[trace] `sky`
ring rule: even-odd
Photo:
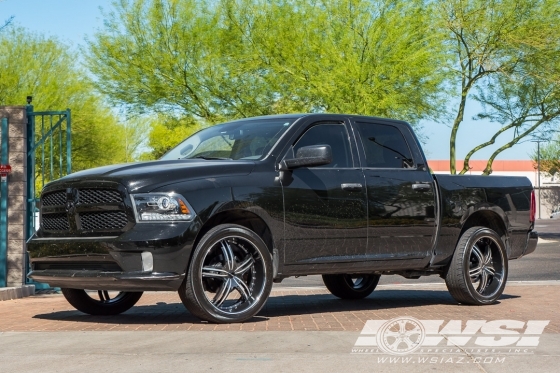
[[[84,45],[84,38],[92,35],[103,26],[103,19],[99,8],[106,10],[111,10],[111,0],[0,0],[0,23],[14,15],[13,22],[17,25],[46,35],[55,36],[68,44],[79,53],[78,46]],[[472,103],[466,107],[465,119],[458,132],[457,159],[463,159],[470,149],[489,139],[501,125],[484,121],[471,120],[480,108],[476,103]],[[424,150],[428,159],[439,160],[449,159],[449,138],[451,131],[451,120],[448,124],[425,121],[422,124],[422,134],[425,139]],[[527,141],[501,153],[496,159],[509,160],[518,160],[529,159],[537,144]],[[513,132],[506,132],[497,139],[496,145],[485,149],[475,154],[472,159],[487,159],[493,151],[513,138]],[[454,109],[450,100],[450,109]]]

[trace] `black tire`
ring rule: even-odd
[[[380,275],[368,274],[357,274],[353,275],[349,274],[335,274],[333,275],[322,275],[323,281],[328,290],[334,295],[342,299],[362,299],[370,295],[376,287],[380,279]]]
[[[92,315],[101,315],[105,316],[110,315],[116,315],[126,311],[135,305],[142,296],[143,292],[120,292],[111,299],[109,292],[105,291],[94,291],[90,293],[80,289],[74,289],[64,288],[61,289],[64,296],[69,303],[79,311]],[[98,295],[99,300],[89,295]]]
[[[470,228],[463,233],[457,245],[446,276],[446,285],[452,297],[460,303],[472,305],[483,305],[495,303],[503,292],[507,281],[508,271],[508,261],[505,246],[500,236],[494,230],[479,226]]]
[[[203,320],[215,323],[231,323],[242,322],[249,319],[259,312],[264,305],[271,291],[273,274],[272,261],[270,253],[265,243],[256,233],[242,226],[231,224],[223,224],[213,228],[205,234],[197,245],[194,251],[186,277],[179,290],[179,295],[186,308],[194,315]]]

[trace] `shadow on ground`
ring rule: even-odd
[[[452,305],[460,307],[447,291],[425,290],[380,290],[375,292],[367,298],[360,300],[341,300],[330,294],[310,294],[275,296],[270,298],[257,316],[248,322],[262,322],[275,317],[356,311],[373,311],[437,305]],[[122,325],[135,324],[157,325],[166,324],[207,324],[190,314],[180,302],[172,303],[159,302],[153,305],[139,305],[120,315],[114,316],[93,316],[84,314],[78,311],[60,311],[35,315],[36,319],[68,321],[90,323],[118,324]],[[519,297],[505,294],[499,300],[518,298]]]

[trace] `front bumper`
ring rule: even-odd
[[[117,237],[44,237],[40,231],[28,241],[27,246],[31,269],[28,277],[38,282],[46,283],[53,287],[98,290],[142,291],[147,290],[177,290],[183,281],[190,258],[195,238],[201,227],[200,221],[196,218],[193,222],[136,224],[133,228]]]
[[[185,274],[167,273],[141,272],[108,272],[85,270],[38,270],[31,271],[28,277],[38,282],[47,283],[52,287],[98,290],[137,291],[148,291],[177,290],[181,284],[184,278]]]

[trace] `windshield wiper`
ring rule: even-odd
[[[200,156],[199,156],[197,156],[190,159],[196,159],[213,160],[231,160],[231,158],[219,157]]]

